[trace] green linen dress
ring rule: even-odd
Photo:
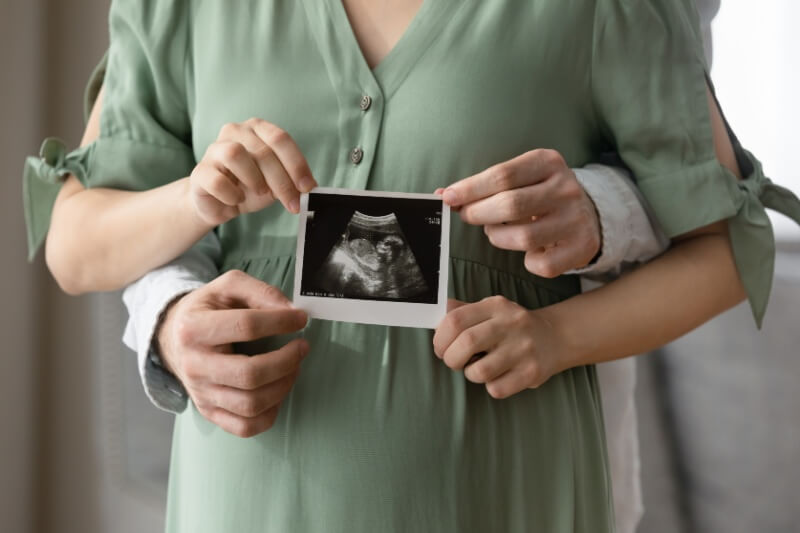
[[[543,0],[534,2],[426,0],[399,43],[375,69],[367,67],[339,0],[267,1],[195,1],[115,0],[110,15],[111,39],[99,141],[69,154],[56,142],[45,143],[42,160],[29,159],[25,179],[31,249],[42,241],[60,177],[71,171],[87,186],[145,190],[187,175],[224,124],[259,116],[284,128],[297,140],[321,186],[425,193],[537,147],[556,148],[573,168],[597,160],[604,152],[617,151],[638,177],[640,187],[670,237],[728,217],[738,265],[759,320],[771,282],[772,235],[761,200],[800,217],[793,195],[771,184],[747,153],[748,178],[740,183],[715,160],[705,89],[705,73],[693,9],[673,0]],[[600,402],[593,366],[575,368],[553,377],[544,386],[498,401],[432,355],[432,331],[314,321],[301,333],[313,347],[273,429],[249,440],[234,437],[204,419],[191,405],[175,419],[166,531],[175,532],[606,532],[614,529]],[[455,216],[452,225],[449,295],[468,302],[499,293],[531,309],[554,303],[580,291],[576,278],[541,279],[524,270],[521,254],[491,248],[481,229],[464,225]],[[292,294],[297,219],[277,204],[261,212],[242,216],[217,229],[224,250],[220,270],[240,269]],[[263,352],[287,342],[284,336],[239,348],[250,353]]]

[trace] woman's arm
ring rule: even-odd
[[[291,212],[296,212],[299,193],[316,185],[306,162],[291,137],[275,126],[260,120],[253,119],[245,123],[226,125],[190,176],[147,191],[135,192],[101,188],[87,188],[74,176],[68,176],[56,200],[46,246],[46,263],[63,290],[71,294],[119,289],[151,270],[174,259],[215,226],[243,213],[256,211],[270,205],[277,197]],[[81,144],[86,145],[98,139],[103,93],[101,89]]]
[[[554,374],[572,367],[595,363],[646,352],[677,338],[741,301],[745,296],[734,262],[725,221],[690,232],[677,238],[668,252],[630,274],[599,289],[579,295],[554,305],[531,311],[501,297],[493,297],[474,304],[456,304],[438,329],[434,338],[434,350],[452,369],[464,369],[466,378],[477,383],[485,383],[492,397],[503,398],[527,388],[539,386]],[[720,163],[742,178],[718,108],[709,94],[714,146]],[[487,351],[485,356],[469,365],[473,355]]]
[[[656,260],[609,285],[547,308],[543,315],[563,330],[558,335],[569,341],[569,347],[565,352],[564,368],[605,361],[650,351],[687,333],[718,314],[741,302],[746,295],[736,269],[726,224],[722,221],[675,238],[671,250]],[[707,90],[715,150],[721,164],[742,180],[742,176],[720,113],[712,94]],[[614,331],[612,336],[602,330]]]
[[[76,177],[71,175],[65,181],[54,206],[50,230],[47,237],[46,252],[47,265],[61,288],[67,293],[78,294],[94,290],[114,290],[131,282],[147,271],[167,262],[184,251],[212,228],[198,217],[189,199],[189,179],[184,178],[158,188],[142,192],[132,192],[100,188],[87,190]],[[99,136],[99,117],[103,99],[102,88],[93,109],[80,146],[94,142]]]

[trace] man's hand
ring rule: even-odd
[[[491,243],[498,248],[525,252],[525,266],[527,270],[540,276],[552,278],[572,269],[584,267],[597,255],[601,245],[600,225],[593,203],[559,153],[553,150],[540,149],[531,151],[453,184],[442,191],[444,202],[458,210],[463,221],[475,225],[482,225]]]
[[[241,437],[250,437],[269,429],[275,421],[280,404],[291,388],[297,376],[300,363],[309,351],[308,342],[299,338],[272,352],[250,356],[233,354],[232,344],[298,331],[308,322],[304,311],[296,310],[279,290],[239,271],[229,271],[202,288],[187,294],[170,307],[157,333],[159,349],[164,364],[183,384],[199,412],[206,418],[228,432]]]

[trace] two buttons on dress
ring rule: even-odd
[[[350,161],[355,165],[359,164],[362,161],[364,154],[363,150],[359,147],[356,147],[351,150],[350,155]],[[362,111],[367,111],[371,106],[372,102],[372,98],[368,95],[363,95],[360,100],[359,106]]]

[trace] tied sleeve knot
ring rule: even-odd
[[[56,138],[48,138],[42,144],[38,157],[28,157],[25,163],[23,178],[23,197],[27,235],[29,261],[33,259],[44,240],[49,228],[53,206],[66,176],[72,173],[84,182],[87,168],[86,162],[90,146],[69,152],[64,142]]]
[[[732,247],[738,271],[743,285],[748,295],[749,302],[757,325],[761,326],[768,302],[774,274],[775,252],[775,239],[766,209],[772,209],[792,219],[800,225],[800,199],[789,190],[774,183],[764,175],[760,162],[748,152],[744,151],[752,164],[752,171],[746,179],[738,180],[737,213],[728,221]]]

